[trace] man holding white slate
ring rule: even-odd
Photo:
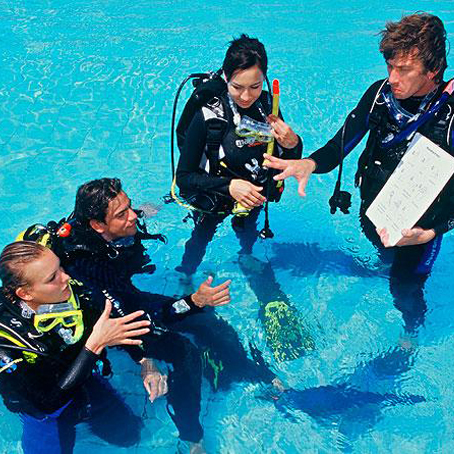
[[[380,51],[385,59],[388,71],[388,79],[377,81],[369,87],[354,110],[348,115],[343,126],[327,144],[302,160],[283,160],[268,156],[268,166],[283,171],[274,179],[282,180],[293,175],[299,182],[299,195],[306,196],[306,186],[312,173],[327,173],[339,166],[339,175],[333,195],[329,201],[332,214],[339,208],[346,214],[350,205],[350,194],[340,190],[343,161],[369,131],[368,144],[359,159],[355,183],[360,187],[361,199],[360,219],[365,234],[376,246],[385,260],[391,259],[391,290],[397,307],[403,314],[406,332],[413,333],[423,323],[426,306],[423,295],[423,286],[439,252],[443,234],[454,227],[454,139],[453,115],[454,111],[453,82],[443,82],[443,75],[446,68],[446,32],[442,21],[436,16],[424,12],[402,17],[399,22],[389,22],[381,33]]]
[[[416,133],[406,152],[394,171],[367,210],[366,215],[380,231],[386,232],[387,243],[392,246],[402,243],[403,229],[410,231],[415,226],[438,196],[454,172],[454,157],[445,151],[420,133]]]

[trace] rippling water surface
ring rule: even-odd
[[[173,269],[179,262],[191,225],[181,222],[187,212],[174,204],[162,204],[170,184],[169,128],[174,94],[181,80],[190,72],[219,68],[228,40],[244,31],[261,39],[269,52],[270,76],[281,79],[281,104],[286,119],[304,137],[306,153],[328,140],[370,83],[386,74],[378,49],[378,32],[386,22],[419,9],[440,14],[451,37],[454,32],[454,8],[451,1],[363,1],[291,0],[260,3],[152,0],[50,1],[0,0],[0,218],[0,247],[11,241],[18,231],[32,223],[58,219],[71,211],[77,186],[90,179],[105,176],[119,176],[135,204],[152,204],[158,213],[149,222],[151,230],[164,232],[170,238],[167,246],[149,244],[159,270],[151,277],[138,279],[139,286],[168,294],[183,294],[187,289]],[[426,286],[427,320],[412,348],[403,348],[401,313],[393,306],[386,275],[371,246],[360,232],[356,214],[330,216],[327,203],[336,175],[312,178],[306,200],[299,199],[291,181],[279,206],[271,206],[271,224],[276,238],[256,244],[253,258],[245,263],[238,261],[238,243],[227,222],[219,230],[194,281],[199,282],[210,272],[215,272],[217,280],[232,278],[233,303],[219,311],[238,331],[245,347],[252,339],[292,391],[278,404],[262,398],[263,390],[256,385],[238,384],[227,392],[214,394],[204,385],[203,414],[207,451],[227,453],[453,453],[453,434],[454,316],[451,306],[454,240],[447,234],[439,259]],[[303,358],[277,364],[267,346],[258,314],[257,276],[264,278],[271,288],[285,295],[316,345]],[[147,407],[141,443],[127,452],[175,453],[176,432],[162,401]],[[144,408],[144,393],[135,367],[125,356],[113,351],[115,374],[113,382],[139,414]],[[1,405],[0,453],[21,452],[19,420]],[[126,452],[103,443],[82,426],[78,430],[76,452]],[[345,166],[345,187],[351,190],[356,164],[354,157]],[[352,213],[357,213],[359,197],[355,194]]]

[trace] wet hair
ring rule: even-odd
[[[43,254],[48,249],[44,246],[35,242],[27,241],[20,241],[9,244],[5,247],[1,253],[0,258],[0,277],[2,281],[2,285],[1,289],[5,297],[12,301],[17,300],[16,293],[17,288],[27,285],[29,283],[26,278],[24,270],[26,265],[40,258]]]
[[[417,51],[416,57],[420,59],[426,70],[426,71],[437,72],[434,81],[438,83],[442,81],[444,72],[447,67],[446,50],[447,35],[443,23],[439,17],[423,12],[419,12],[411,15],[405,16],[398,22],[388,22],[385,29],[380,32],[381,37],[380,50],[386,61],[393,59],[397,54],[410,55],[415,49]]]
[[[222,67],[224,73],[228,81],[230,80],[236,70],[241,69],[247,69],[256,65],[261,69],[261,70],[265,77],[267,73],[267,56],[264,45],[257,38],[252,38],[243,33],[240,37],[231,41],[226,53]]]
[[[85,228],[89,228],[89,221],[94,219],[105,223],[109,202],[116,197],[122,192],[122,188],[121,181],[116,178],[103,178],[90,181],[79,187],[76,196],[74,214],[75,218],[79,225]]]

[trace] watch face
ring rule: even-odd
[[[172,306],[176,314],[179,314],[184,313],[190,310],[190,306],[188,305],[184,299],[181,299],[172,304]]]

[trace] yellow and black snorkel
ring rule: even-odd
[[[272,88],[272,115],[277,116],[279,112],[280,92],[279,80],[274,78]],[[272,139],[268,144],[266,154],[272,156],[274,151],[274,138],[272,138]],[[265,165],[269,162],[265,160],[263,164]]]
[[[259,235],[262,239],[273,238],[274,234],[271,230],[269,224],[269,203],[270,187],[273,183],[272,176],[272,172],[268,172],[266,190],[265,217],[265,221],[263,229],[259,233]],[[280,88],[278,79],[274,79],[272,87],[272,115],[278,116],[279,112]],[[266,154],[272,156],[274,152],[275,142],[274,137],[268,144]],[[282,192],[283,188],[283,183],[279,182],[276,187]],[[268,161],[265,159],[262,166],[266,167]]]

